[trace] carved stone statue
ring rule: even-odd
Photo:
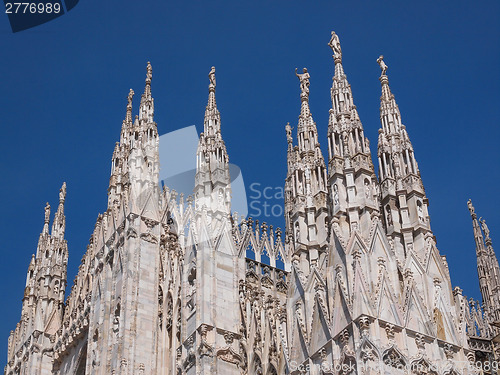
[[[481,224],[482,229],[486,238],[489,238],[490,236],[490,232],[488,227],[484,219],[480,218],[479,220]]]
[[[59,197],[60,202],[64,202],[66,194],[66,183],[64,182],[60,190]]]
[[[471,215],[474,214],[474,208],[472,204],[471,199],[469,199],[467,203],[469,211],[470,211]]]
[[[383,55],[380,55],[378,59],[377,58],[377,63],[378,63],[381,69],[382,73],[382,75],[386,75],[386,70],[387,72],[388,67],[383,60]]]
[[[285,128],[287,137],[287,141],[288,143],[292,143],[293,141],[292,134],[292,130],[289,123],[288,122]]]
[[[364,182],[365,198],[368,199],[370,198],[371,188],[370,190],[370,185],[368,180],[365,180]]]
[[[128,99],[128,103],[127,108],[131,108],[132,106],[132,101],[134,94],[134,93],[133,89],[130,89],[127,99]]]
[[[340,43],[338,35],[333,31],[331,33],[331,38],[328,44],[332,50],[335,58],[342,58],[342,55]]]
[[[298,74],[297,72],[297,68],[296,67],[295,72],[296,76],[299,78],[300,84],[301,93],[301,97],[308,97],[309,95],[309,90],[310,82],[309,80],[310,76],[307,70],[307,68],[303,68],[303,72],[302,74]]]
[[[392,215],[391,210],[389,206],[386,206],[386,215],[387,225],[389,226],[393,225]]]
[[[339,205],[339,201],[338,186],[337,184],[334,184],[333,188],[334,190],[334,206],[338,206]]]
[[[147,64],[147,79],[145,79],[149,82],[151,82],[152,78],[152,67],[149,61]]]
[[[47,224],[50,220],[50,206],[48,202],[47,201],[45,208],[45,221]]]
[[[210,86],[216,87],[215,71],[215,67],[213,65],[209,74]]]
[[[423,223],[424,221],[425,223],[425,218],[424,216],[422,203],[419,201],[417,205],[418,216],[418,220]]]

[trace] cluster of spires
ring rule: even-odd
[[[489,229],[486,223],[482,218],[478,218],[471,200],[469,199],[467,203],[471,215],[476,246],[477,263],[480,289],[483,299],[484,311],[490,321],[500,326],[500,300],[498,297],[500,294],[500,267],[492,245]]]
[[[330,197],[336,213],[343,212],[351,223],[359,224],[359,209],[376,210],[379,204],[383,204],[384,195],[377,191],[368,139],[364,137],[364,132],[342,64],[342,53],[338,36],[333,31],[329,45],[332,49],[335,69],[331,91],[332,107],[329,112],[328,135],[329,171],[326,167],[318,139],[318,132],[309,107],[309,97],[310,75],[306,68],[299,74],[301,106],[297,130],[298,145],[293,147],[292,129],[289,123],[285,126],[288,146],[288,191],[294,196],[305,196],[305,206],[313,207],[313,198],[326,195],[329,180],[335,181],[335,174],[342,174],[346,185],[345,197],[349,207],[342,207],[338,197]],[[425,194],[409,137],[405,127],[402,123],[399,108],[391,91],[387,74],[388,68],[381,55],[377,60],[381,69],[380,128],[378,144],[379,176],[380,184],[387,180],[396,181],[395,190],[402,190],[409,176],[413,176],[417,182],[413,188],[420,192],[426,202]],[[113,155],[113,164],[109,187],[110,205],[126,196],[130,184],[127,158],[130,151],[138,141],[143,143],[142,151],[147,159],[151,157],[145,147],[151,139],[159,138],[154,120],[154,101],[151,93],[152,67],[148,61],[144,93],[141,97],[139,115],[132,119],[132,103],[134,92],[131,88],[127,98],[126,116],[123,122],[120,140],[116,145]],[[221,134],[221,122],[215,96],[216,83],[214,66],[209,74],[209,95],[204,117],[204,131],[201,135],[197,155],[197,184],[195,191],[206,195],[218,187],[230,190],[227,152]],[[472,218],[477,252],[479,277],[486,311],[496,322],[500,322],[500,301],[494,298],[500,291],[500,268],[492,246],[489,230],[484,220],[478,220],[470,199],[468,203]],[[65,228],[64,204],[66,193],[65,182],[60,190],[59,205],[55,215],[50,236],[63,240]],[[373,185],[373,192],[364,203],[353,199],[354,184],[352,176],[360,171],[366,174],[369,186]],[[49,235],[50,206],[47,202],[41,238]],[[220,181],[212,180],[217,168],[226,171]],[[353,159],[363,155],[367,164],[359,163],[353,166]],[[327,197],[316,209],[327,212]],[[207,179],[212,181],[209,191],[205,189]],[[287,222],[287,231],[294,234],[294,228],[289,227]],[[387,227],[391,226],[388,215],[385,220]],[[307,169],[308,173],[301,177],[297,175]],[[34,257],[30,265],[30,271],[35,261]],[[430,231],[429,222],[424,225]],[[295,184],[290,182],[296,177]],[[341,173],[337,168],[341,165]]]

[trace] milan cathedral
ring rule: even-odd
[[[375,170],[372,155],[344,68],[339,38],[333,31],[329,45],[333,52],[334,69],[326,143],[329,155],[326,162],[320,147],[318,131],[309,106],[310,76],[306,68],[297,74],[300,86],[300,111],[294,139],[291,124],[286,124],[287,156],[284,211],[285,231],[248,218],[240,218],[231,209],[231,183],[228,154],[222,135],[221,116],[216,103],[215,67],[209,73],[208,100],[197,151],[193,195],[186,197],[159,183],[159,140],[151,89],[152,69],[149,63],[138,116],[133,117],[132,102],[134,92],[130,90],[119,141],[114,148],[106,211],[98,217],[69,295],[66,299],[68,247],[65,237],[65,216],[66,184],[60,189],[58,206],[50,228],[51,205],[45,206],[45,217],[36,252],[29,263],[20,320],[8,338],[8,362],[4,374],[180,375],[375,374],[495,374],[500,349],[500,270],[486,223],[476,213],[470,199],[468,205],[472,221],[482,302],[468,301],[459,287],[452,287],[446,256],[438,251],[430,223],[427,198],[412,144],[391,88],[383,55],[377,61],[381,69],[380,125]]]

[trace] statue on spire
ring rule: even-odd
[[[208,76],[209,77],[210,83],[209,87],[211,87],[215,88],[216,86],[215,69],[215,68],[216,67],[212,66]]]
[[[295,72],[296,76],[299,78],[300,84],[301,93],[301,97],[306,98],[308,98],[309,94],[309,90],[310,82],[309,80],[310,76],[307,70],[307,68],[303,68],[303,72],[302,74],[298,74],[297,72],[297,68],[296,67]]]
[[[285,127],[287,139],[287,143],[291,144],[293,142],[292,133],[292,128],[291,128],[289,123],[287,123],[287,125]]]
[[[134,94],[134,93],[133,89],[130,89],[129,93],[127,98],[128,102],[127,108],[132,108],[132,101]]]
[[[468,208],[470,212],[470,213],[472,216],[475,212],[474,208],[472,204],[471,200],[470,198],[467,202]]]
[[[147,82],[151,82],[152,78],[152,67],[149,61],[148,60],[147,67],[147,76],[146,80]]]
[[[487,240],[488,239],[490,238],[490,231],[484,219],[483,220],[481,216],[479,220],[479,221],[481,224],[482,229]]]
[[[49,223],[50,219],[50,206],[48,202],[47,201],[45,208],[45,217],[44,221],[45,223]]]
[[[382,75],[386,75],[386,70],[387,72],[388,67],[383,60],[384,58],[383,54],[382,56],[381,54],[377,60],[377,64],[378,63],[381,69],[382,73]]]
[[[335,59],[342,59],[342,53],[339,38],[337,34],[333,31],[331,33],[331,38],[328,44],[332,50],[333,51],[333,55]]]
[[[59,200],[61,203],[65,201],[66,193],[66,183],[64,182],[60,190],[59,195]]]
[[[126,119],[126,122],[132,123],[132,101],[134,94],[134,92],[131,88],[127,97]]]

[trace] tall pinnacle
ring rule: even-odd
[[[333,31],[331,33],[331,38],[328,44],[332,50],[335,66],[335,76],[339,79],[343,76],[345,75],[343,70],[342,61],[342,54],[341,47],[338,35]]]
[[[213,65],[208,75],[209,79],[209,94],[208,101],[205,112],[204,123],[204,135],[209,137],[220,133],[220,114],[217,108],[215,93],[216,87],[215,67]]]
[[[285,128],[288,146],[287,151],[288,169],[285,184],[285,215],[287,235],[293,238],[296,246],[294,250],[297,253],[302,253],[306,255],[311,265],[316,265],[319,257],[319,250],[323,251],[326,247],[326,236],[325,223],[327,219],[327,174],[325,164],[318,140],[317,128],[312,116],[309,106],[309,97],[310,75],[305,67],[299,75],[295,69],[295,75],[299,78],[300,88],[301,108],[298,120],[297,133],[298,146],[293,147],[292,129],[288,123]],[[304,271],[309,273],[309,267],[305,267]]]
[[[149,61],[147,64],[147,71],[145,83],[145,89],[141,99],[139,116],[139,120],[145,120],[149,123],[153,123],[154,107],[154,101],[152,97],[151,91],[152,73],[152,67]]]
[[[48,202],[47,202],[44,210],[45,214],[44,221],[44,225],[42,233],[45,234],[43,235],[49,234],[50,213],[50,206]]]
[[[332,79],[331,96],[332,107],[329,112],[328,127],[329,179],[328,183],[333,199],[330,209],[331,215],[340,220],[345,220],[349,225],[344,226],[345,230],[343,235],[350,236],[350,232],[371,225],[372,213],[378,211],[378,202],[376,180],[368,140],[365,136],[363,127],[353,99],[352,90],[342,65],[342,51],[338,35],[333,30],[328,45],[332,49],[335,68]]]
[[[299,80],[301,93],[300,95],[301,101],[301,110],[298,123],[297,132],[299,150],[301,153],[306,152],[312,152],[317,154],[316,156],[323,160],[322,154],[319,148],[317,128],[312,116],[309,106],[309,96],[310,76],[306,68],[303,68],[303,73],[298,74],[296,69],[295,73]]]
[[[467,203],[471,216],[473,224],[473,228],[476,245],[476,251],[478,272],[481,294],[482,294],[485,310],[492,321],[500,322],[500,267],[492,245],[489,230],[485,222],[482,218],[478,219],[470,198]],[[481,227],[482,227],[486,241],[484,241]]]
[[[195,206],[200,212],[204,206],[208,212],[215,213],[218,218],[230,213],[231,193],[229,167],[229,159],[225,145],[221,133],[221,117],[217,107],[215,96],[216,83],[215,72],[215,67],[212,66],[208,75],[209,81],[209,95],[204,117],[204,131],[200,136],[197,153],[197,170],[195,178]]]
[[[59,195],[59,203],[57,211],[55,215],[51,235],[62,240],[64,238],[65,228],[65,223],[64,206],[66,195],[66,183],[64,182],[60,190]]]
[[[397,179],[398,188],[402,187],[401,179],[410,174],[418,176],[417,184],[415,187],[423,192],[423,186],[416,186],[421,184],[418,167],[414,154],[412,145],[405,127],[402,123],[400,112],[394,96],[390,90],[388,77],[386,73],[388,68],[381,55],[377,60],[381,70],[381,75],[379,79],[381,83],[380,113],[381,127],[379,134],[378,154],[381,161],[381,180],[390,177]]]
[[[125,123],[126,121],[127,125],[132,125],[132,102],[134,94],[133,88],[132,90],[131,88],[127,97],[127,105]]]
[[[388,68],[383,59],[383,54],[376,60],[381,69],[381,75],[379,79],[381,83],[381,85],[380,114],[383,132],[388,134],[400,132],[402,125],[400,112],[394,96],[391,92],[389,85],[389,80],[386,73]]]
[[[342,53],[338,35],[332,30],[332,36],[328,44],[332,50],[335,66],[335,71],[332,84],[331,93],[332,107],[329,118],[329,127],[328,132],[330,135],[335,134],[329,145],[330,159],[334,156],[346,159],[349,165],[350,158],[360,153],[370,154],[366,139],[363,133],[363,128],[353,100],[352,90],[342,66]]]

